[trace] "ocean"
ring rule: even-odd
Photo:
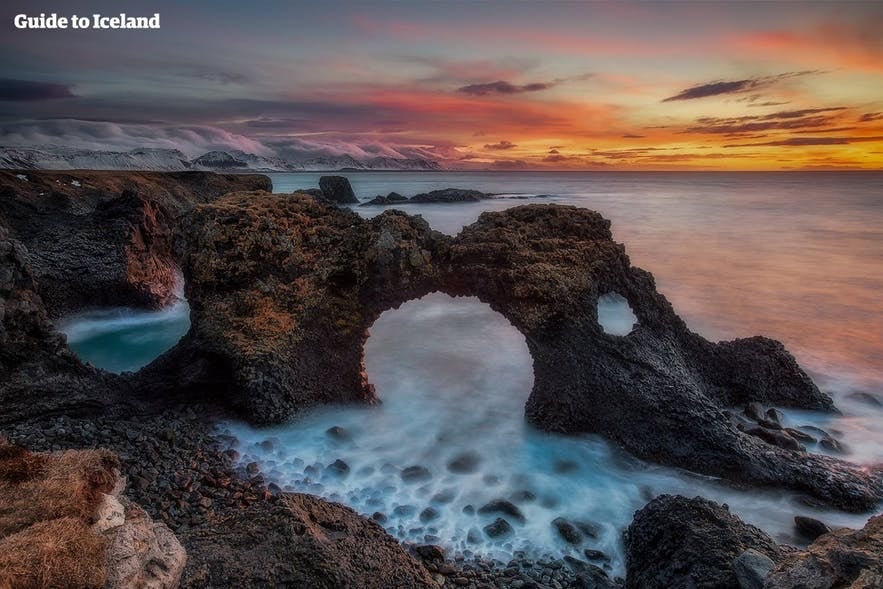
[[[218,428],[236,439],[242,463],[258,462],[267,479],[285,488],[320,494],[377,517],[392,534],[405,541],[440,543],[457,552],[507,558],[520,551],[540,557],[581,553],[557,537],[550,521],[559,516],[593,523],[599,533],[584,546],[606,552],[612,572],[623,572],[621,533],[637,509],[659,492],[701,495],[728,504],[735,513],[782,541],[795,542],[790,518],[799,513],[821,518],[832,525],[861,526],[868,516],[811,510],[786,491],[736,489],[709,478],[636,461],[596,436],[561,437],[536,431],[523,422],[523,407],[533,382],[531,360],[522,335],[480,300],[436,293],[384,313],[373,326],[366,347],[367,370],[383,403],[376,407],[333,407],[315,411],[286,425],[260,430],[233,421]],[[883,395],[883,173],[859,172],[703,173],[346,172],[360,201],[393,191],[407,196],[448,186],[494,193],[497,198],[476,203],[403,205],[397,208],[422,216],[437,230],[453,235],[486,211],[533,203],[559,203],[595,209],[611,220],[614,239],[625,244],[633,264],[654,273],[658,286],[692,330],[714,341],[761,334],[781,340],[823,389],[832,393],[843,416],[785,411],[787,425],[817,425],[837,434],[847,450],[845,458],[861,463],[883,462],[883,409],[854,396],[857,391]],[[81,314],[59,322],[75,351],[94,364],[116,371],[136,369],[169,347],[187,328],[186,302],[153,314],[121,308]],[[493,517],[475,511],[490,499],[518,497],[526,519],[509,539],[491,540],[480,531]],[[271,174],[276,193],[318,186],[319,173]],[[412,464],[426,467],[432,478],[410,485],[396,474]],[[465,457],[470,472],[452,472],[449,463]],[[381,213],[386,207],[353,207],[365,217]],[[337,459],[347,463],[348,472],[326,468]],[[328,428],[343,427],[345,436],[328,436]]]

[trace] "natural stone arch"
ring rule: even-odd
[[[316,404],[375,401],[361,361],[366,329],[386,310],[434,291],[478,297],[504,316],[525,336],[534,364],[535,383],[526,407],[526,418],[542,429],[567,433],[590,432],[603,435],[641,458],[729,479],[806,491],[847,510],[870,509],[881,497],[880,477],[839,460],[778,448],[736,429],[724,412],[725,407],[757,401],[804,408],[832,409],[831,398],[820,392],[779,343],[759,337],[714,344],[689,331],[645,271],[632,267],[622,245],[613,242],[608,221],[593,211],[556,205],[529,205],[483,215],[454,238],[432,231],[423,219],[392,210],[368,220],[301,194],[236,193],[195,209],[182,220],[178,243],[194,325],[180,346],[157,365],[166,373],[218,394],[218,387],[229,405],[253,423],[276,423]],[[605,334],[597,320],[597,297],[613,290],[626,298],[639,322],[628,338]]]

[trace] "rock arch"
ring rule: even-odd
[[[257,192],[231,194],[213,203],[198,206],[182,220],[177,247],[187,281],[194,325],[183,343],[160,365],[196,385],[232,383],[221,392],[226,402],[250,422],[267,424],[282,421],[315,404],[375,401],[361,362],[366,330],[383,311],[434,291],[476,296],[508,319],[525,337],[534,362],[535,385],[526,406],[526,418],[542,429],[566,433],[589,432],[603,435],[643,459],[752,484],[782,486],[807,492],[846,510],[870,509],[881,497],[880,477],[845,462],[772,446],[735,428],[724,409],[753,401],[829,411],[833,406],[779,342],[758,337],[714,344],[689,331],[646,272],[631,265],[622,245],[613,241],[608,220],[589,210],[557,205],[528,205],[483,215],[454,238],[433,231],[422,218],[391,210],[369,220],[301,194],[275,195]],[[597,321],[597,297],[612,290],[625,297],[639,320],[629,337],[607,335]]]

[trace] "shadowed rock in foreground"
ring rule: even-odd
[[[625,535],[627,559],[626,589],[667,589],[671,587],[712,587],[724,589],[784,589],[846,587],[868,589],[883,587],[883,516],[872,517],[862,530],[844,528],[825,533],[802,551],[789,546],[779,546],[764,532],[732,515],[726,507],[699,497],[689,498],[662,494],[637,512]]]
[[[613,242],[608,221],[593,211],[557,205],[529,205],[483,215],[454,239],[431,230],[421,218],[389,210],[369,221],[301,194],[236,193],[195,209],[182,220],[178,246],[192,311],[192,330],[179,347],[153,366],[152,371],[205,388],[227,381],[226,402],[253,423],[278,423],[313,405],[335,402],[374,402],[374,393],[362,366],[362,348],[368,329],[383,311],[433,291],[476,296],[509,319],[525,336],[534,361],[535,383],[526,407],[527,419],[542,429],[566,433],[589,432],[604,435],[641,458],[732,480],[802,490],[846,510],[869,510],[882,496],[879,476],[839,460],[774,446],[758,437],[745,434],[729,421],[724,409],[753,402],[822,410],[832,410],[831,398],[820,392],[780,343],[759,337],[714,344],[689,331],[665,298],[656,291],[652,275],[631,265],[622,245]],[[613,291],[625,297],[639,322],[628,336],[608,335],[597,322],[597,298]]]
[[[373,589],[392,587],[438,587],[429,572],[375,522],[360,516],[347,507],[304,494],[287,494],[272,502],[260,502],[240,511],[226,515],[211,527],[190,535],[188,549],[195,564],[188,569],[185,587],[242,587],[247,586]],[[250,538],[244,544],[242,537]]]
[[[766,533],[730,514],[726,507],[698,497],[690,499],[681,496],[663,495],[656,498],[636,513],[626,533],[627,572],[626,587],[637,589],[667,589],[673,587],[712,587],[740,589],[732,562],[747,550],[752,550],[775,562],[783,556],[778,546]]]

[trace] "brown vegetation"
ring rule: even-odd
[[[105,578],[105,540],[91,528],[94,514],[103,494],[112,491],[116,477],[113,470],[119,466],[115,455],[103,450],[67,451],[55,454],[35,454],[0,440],[0,588],[63,587],[101,587]]]

